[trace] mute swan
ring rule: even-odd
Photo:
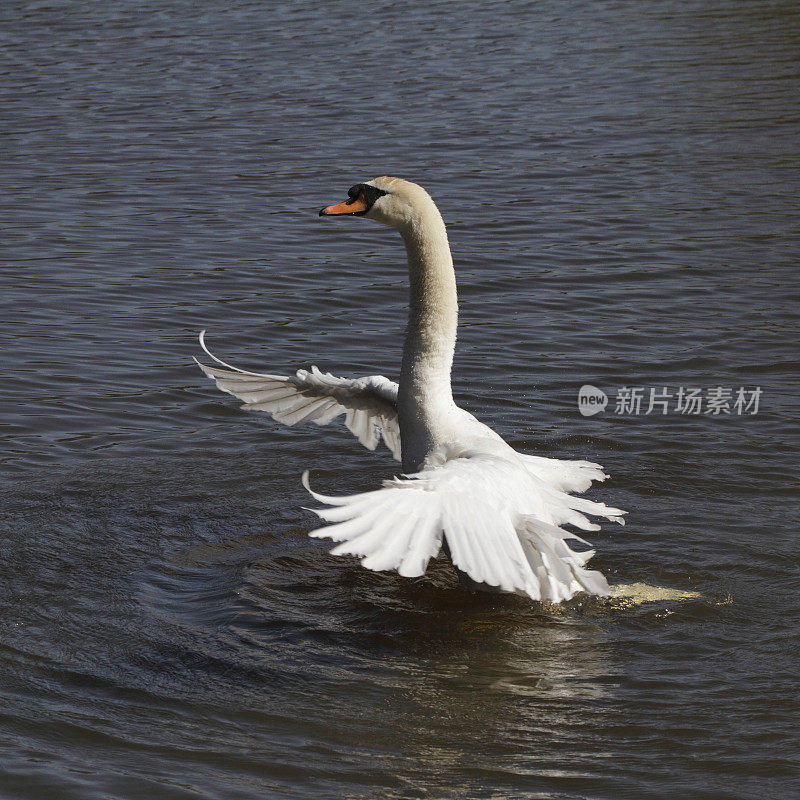
[[[224,391],[244,401],[244,409],[270,412],[277,421],[290,425],[307,420],[324,426],[344,413],[346,425],[368,449],[375,449],[382,438],[406,474],[383,482],[382,488],[349,496],[332,497],[312,492],[306,471],[301,481],[316,501],[331,507],[314,511],[327,525],[309,534],[338,541],[331,553],[358,555],[364,568],[396,571],[408,577],[423,575],[429,562],[444,546],[465,586],[496,592],[514,592],[554,604],[581,592],[605,596],[610,589],[601,572],[584,569],[594,550],[574,551],[567,542],[585,540],[559,527],[567,523],[582,530],[600,530],[584,514],[597,515],[624,524],[621,510],[568,494],[585,491],[593,481],[606,479],[601,466],[590,462],[556,460],[518,453],[495,432],[454,403],[450,377],[455,344],[458,312],[455,276],[444,221],[430,196],[422,187],[399,178],[381,177],[351,187],[346,201],[321,209],[320,216],[364,216],[397,228],[407,249],[410,278],[410,302],[399,385],[380,375],[347,380],[312,368],[290,377],[249,372],[224,363],[207,349],[202,332],[199,343],[216,365],[197,364]]]

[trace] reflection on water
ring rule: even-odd
[[[195,548],[168,564],[162,564],[143,578],[142,595],[150,611],[168,619],[169,642],[207,640],[207,628],[216,629],[215,658],[242,661],[264,676],[258,691],[279,706],[294,695],[314,695],[318,703],[349,701],[359,706],[370,697],[365,733],[400,748],[382,766],[395,770],[398,756],[412,767],[417,780],[439,781],[468,763],[476,772],[491,771],[498,756],[510,742],[524,740],[535,750],[558,741],[569,730],[577,705],[601,715],[622,668],[600,620],[605,617],[598,602],[593,612],[552,615],[521,598],[469,595],[460,588],[449,564],[439,558],[424,579],[406,580],[392,574],[366,572],[352,560],[327,558],[298,531],[246,538],[220,546]],[[559,771],[560,780],[569,777],[570,770]],[[174,617],[175,608],[182,609],[182,618]],[[372,768],[381,769],[380,757]]]
[[[539,781],[578,791],[587,783],[587,767],[577,765],[575,724],[598,731],[618,725],[616,686],[625,679],[626,661],[609,626],[626,625],[625,615],[643,603],[652,604],[645,617],[633,617],[634,625],[662,619],[666,601],[696,599],[699,594],[636,584],[621,587],[612,601],[581,597],[564,606],[544,608],[520,598],[467,594],[461,589],[449,564],[440,557],[425,577],[408,581],[394,574],[366,572],[354,560],[329,558],[299,530],[290,529],[187,549],[165,564],[153,565],[142,578],[141,592],[150,614],[168,622],[160,649],[184,641],[209,647],[208,632],[214,630],[214,652],[202,657],[227,663],[226,673],[237,676],[240,696],[246,682],[273,711],[307,700],[330,713],[344,704],[357,706],[355,727],[341,734],[340,746],[363,748],[365,740],[375,740],[370,770],[359,764],[378,783],[381,770],[397,773],[400,758],[404,777],[397,785],[428,785],[455,792],[448,780],[468,767],[477,780],[497,781],[498,771],[512,771],[511,785],[534,773]],[[619,757],[618,749],[592,754],[592,760]],[[524,763],[508,762],[509,753],[531,753]],[[564,752],[563,758],[539,757],[555,748]]]

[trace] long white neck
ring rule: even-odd
[[[427,454],[447,439],[447,420],[451,419],[454,406],[451,389],[450,378],[456,338],[458,311],[455,275],[445,225],[432,201],[400,230],[407,250],[410,282],[409,314],[403,353],[398,401],[404,470],[418,469]]]

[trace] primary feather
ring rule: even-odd
[[[382,376],[372,376],[355,379],[338,378],[328,373],[323,373],[313,365],[310,371],[299,369],[293,377],[251,372],[237,368],[219,359],[206,347],[204,330],[199,338],[202,349],[219,366],[209,366],[195,360],[205,374],[216,382],[217,387],[243,401],[242,409],[268,412],[278,421],[290,426],[303,422],[313,422],[319,425],[327,425],[341,415],[345,415],[345,425],[365,447],[374,451],[382,438],[396,459],[400,460],[400,436],[397,417],[397,384]]]

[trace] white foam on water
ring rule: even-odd
[[[697,599],[702,596],[699,592],[682,590],[668,587],[655,586],[644,583],[633,583],[614,585],[610,587],[610,597],[615,600],[615,604],[627,607],[638,605],[650,602]]]

